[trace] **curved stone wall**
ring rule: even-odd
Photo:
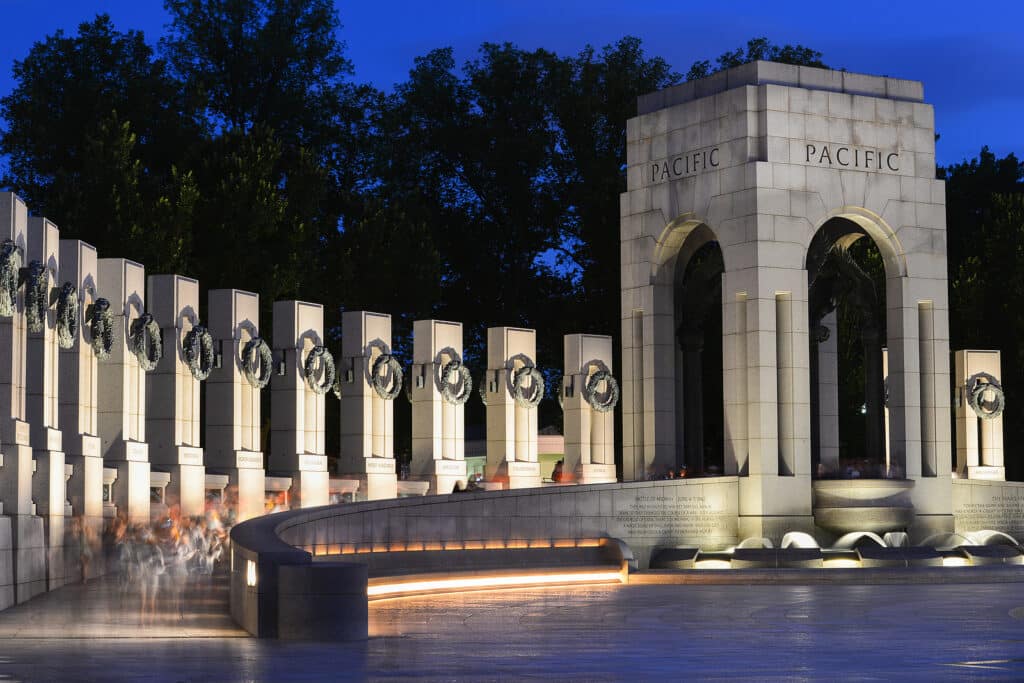
[[[618,538],[632,550],[638,566],[646,569],[654,546],[699,545],[704,548],[726,547],[737,543],[737,478],[725,477],[579,486],[562,486],[396,499],[302,509],[253,519],[236,526],[232,532],[231,601],[233,618],[250,633],[264,637],[346,640],[366,638],[368,564],[374,555],[403,553],[403,572],[436,571],[429,561],[436,550],[578,549],[585,558],[599,539]],[[551,554],[539,553],[538,563],[548,563]]]

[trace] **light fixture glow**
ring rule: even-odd
[[[951,557],[943,557],[943,567],[951,567],[970,566],[970,562],[967,558],[963,557],[949,556]]]
[[[248,587],[255,587],[257,583],[256,564],[254,560],[247,560],[246,582]]]
[[[731,569],[731,564],[729,560],[715,559],[705,559],[703,560],[697,560],[694,564],[694,568],[699,569]]]
[[[367,589],[367,597],[396,596],[408,593],[447,590],[457,590],[550,585],[555,584],[624,581],[621,571],[597,571],[557,574],[531,574],[443,579],[430,579],[387,584],[370,585]]]
[[[823,560],[823,568],[861,568],[861,563],[857,560],[849,558],[827,558]]]

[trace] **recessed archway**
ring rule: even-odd
[[[885,395],[883,361],[883,348],[886,343],[886,268],[899,266],[898,258],[885,259],[885,251],[861,224],[846,217],[836,216],[824,222],[814,236],[807,253],[809,356],[811,413],[811,446],[812,472],[819,477],[853,476],[876,478],[890,476],[884,419]]]

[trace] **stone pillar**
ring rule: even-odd
[[[74,516],[82,517],[96,539],[100,538],[103,527],[103,462],[100,445],[97,408],[98,362],[91,345],[92,339],[89,323],[89,315],[97,297],[98,270],[96,248],[78,240],[60,240],[60,282],[74,285],[78,302],[78,328],[72,338],[70,347],[60,349],[59,374],[59,425],[62,435],[66,463],[73,468],[68,484],[68,496]],[[89,568],[98,575],[102,570],[102,563],[94,561]]]
[[[982,419],[970,404],[972,390],[980,393],[982,411],[995,407],[998,400],[1002,399],[1000,351],[960,350],[955,352],[955,367],[957,386],[956,425],[957,471],[961,478],[1005,481],[1003,441],[1003,415]]]
[[[882,353],[882,365],[883,381],[885,393],[885,398],[883,414],[884,420],[885,458],[885,464],[887,476],[897,478],[903,477],[901,473],[899,477],[893,467],[891,455],[891,433],[889,403],[889,368],[888,349],[883,346]]]
[[[0,446],[3,458],[0,473],[0,501],[3,513],[11,518],[11,533],[13,549],[13,575],[16,593],[12,596],[0,595],[0,603],[10,604],[9,596],[20,603],[46,590],[46,552],[42,519],[35,515],[32,487],[34,465],[27,414],[26,379],[27,343],[23,287],[18,287],[11,317],[0,317]],[[25,203],[13,193],[0,193],[0,242],[12,241],[24,266],[28,264],[28,212]]]
[[[146,438],[146,373],[131,350],[129,336],[133,322],[145,313],[145,269],[141,264],[122,258],[98,258],[98,296],[108,300],[113,318],[113,342],[109,359],[99,364],[98,418],[102,452],[105,463],[118,471],[111,496],[119,514],[126,515],[131,522],[148,524],[150,520],[150,468]]]
[[[743,309],[726,318],[728,334],[744,329],[743,337],[732,342],[746,353],[726,354],[725,377],[738,377],[738,369],[745,369],[746,411],[727,411],[726,432],[730,432],[730,421],[746,413],[746,471],[740,469],[739,489],[739,537],[780,538],[787,530],[813,531],[810,471],[810,427],[809,342],[807,326],[807,276],[804,270],[762,267],[755,270],[727,271],[723,281],[723,299],[737,302]]]
[[[329,502],[329,478],[324,448],[325,396],[312,390],[307,383],[304,368],[307,357],[314,347],[324,345],[323,328],[323,307],[318,304],[296,301],[278,301],[273,306],[273,336],[276,360],[283,359],[285,371],[283,375],[274,374],[271,384],[271,431],[269,469],[274,473],[291,477],[290,505],[291,509],[324,505]]]
[[[208,311],[215,349],[219,349],[223,358],[221,367],[214,369],[207,381],[205,414],[206,422],[206,463],[210,470],[227,472],[230,485],[236,489],[237,520],[241,521],[263,514],[265,497],[265,473],[260,439],[261,417],[261,390],[247,379],[243,367],[243,352],[249,342],[260,337],[259,318],[259,296],[254,293],[231,289],[210,290]],[[267,377],[273,372],[273,362],[269,368],[259,365],[259,353],[253,352],[250,361],[256,364],[252,380],[258,384],[260,376]]]
[[[201,324],[199,313],[199,284],[197,280],[177,275],[152,275],[147,278],[150,311],[161,327],[164,349],[162,358],[148,379],[146,390],[146,425],[151,467],[171,474],[165,501],[169,508],[177,503],[183,516],[202,515],[205,510],[205,469],[200,437],[200,380],[193,376],[184,354],[184,339],[194,327]]]
[[[393,440],[393,401],[380,396],[373,386],[375,365],[384,394],[394,390],[398,379],[386,362],[377,362],[381,355],[391,355],[391,315],[359,311],[342,313],[342,356],[337,370],[342,373],[341,420],[341,449],[338,465],[339,474],[351,476],[365,482],[363,489],[368,500],[397,498],[397,479]]]
[[[32,434],[33,454],[36,462],[32,488],[36,511],[43,519],[47,550],[47,579],[50,590],[65,584],[64,550],[65,458],[59,426],[58,398],[59,394],[59,354],[56,305],[50,306],[52,294],[60,288],[59,233],[58,227],[45,218],[33,217],[28,220],[28,259],[30,272],[41,268],[45,294],[44,312],[35,330],[28,323],[27,366],[27,412]]]
[[[512,392],[515,372],[526,366],[535,366],[536,350],[535,330],[509,327],[488,328],[488,369],[486,374],[487,456],[486,474],[488,479],[507,478],[509,488],[527,488],[540,486],[541,482],[537,446],[537,408],[516,404]],[[524,389],[528,394],[537,390],[530,380],[525,380]]]
[[[435,494],[451,493],[457,484],[463,488],[468,483],[464,447],[464,403],[456,404],[442,397],[442,390],[447,385],[454,401],[472,392],[473,383],[456,371],[442,372],[449,363],[463,361],[462,324],[433,320],[414,321],[414,352],[412,376],[404,379],[412,386],[412,456],[411,473],[415,478],[427,480],[431,484],[429,492]]]
[[[834,310],[822,318],[821,325],[828,330],[828,337],[817,344],[818,366],[818,413],[817,417],[819,426],[819,462],[825,465],[826,470],[838,469],[839,455],[838,390],[838,363],[836,314]]]
[[[611,483],[616,481],[614,442],[615,408],[601,413],[588,403],[586,388],[591,375],[600,371],[612,373],[612,338],[608,336],[580,334],[571,334],[564,337],[563,413],[564,418],[565,460],[562,472],[572,473],[580,484]],[[609,383],[605,380],[596,387],[597,399],[611,400]]]
[[[684,427],[683,440],[684,447],[682,464],[687,466],[693,474],[704,473],[704,439],[703,428],[704,424],[703,387],[703,355],[704,333],[703,329],[689,329],[681,338],[684,385],[682,406]]]

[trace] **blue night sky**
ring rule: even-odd
[[[910,2],[862,0],[858,2],[613,2],[609,0],[509,0],[489,2],[466,0],[393,0],[378,2],[337,0],[348,56],[355,63],[356,79],[386,90],[405,77],[415,57],[437,47],[453,46],[460,63],[473,57],[481,41],[512,42],[526,49],[543,47],[562,54],[574,54],[587,43],[600,47],[628,34],[642,37],[647,53],[664,57],[676,70],[684,73],[695,59],[710,59],[761,34],[778,43],[800,43],[822,51],[827,64],[853,71],[923,80],[927,100],[935,105],[939,163],[946,164],[975,156],[985,143],[1000,155],[1012,152],[1024,157],[1024,40],[1024,2]],[[0,94],[11,90],[10,64],[26,54],[32,43],[61,28],[74,33],[76,25],[100,12],[109,12],[119,29],[140,28],[154,44],[167,20],[160,0],[0,0],[6,32],[0,46]]]

